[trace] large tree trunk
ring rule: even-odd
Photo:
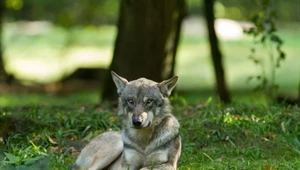
[[[177,32],[179,26],[178,21],[182,19],[182,4],[184,0],[122,0],[121,3],[120,14],[118,26],[118,34],[116,39],[113,59],[109,69],[130,80],[136,79],[140,77],[145,77],[157,81],[161,81],[172,76],[173,69],[176,51],[178,41]],[[116,89],[110,75],[108,75],[104,86],[102,98],[104,100],[113,100],[117,99]]]
[[[214,14],[214,4],[215,0],[204,0],[205,15],[206,17],[207,26],[209,38],[211,51],[213,64],[215,73],[217,90],[219,96],[221,101],[227,103],[229,103],[231,100],[229,92],[228,92],[225,80],[225,75],[222,63],[222,55],[219,46],[218,38],[217,38],[214,26],[215,17]]]

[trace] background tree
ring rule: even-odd
[[[2,36],[2,32],[3,22],[5,6],[5,1],[2,0],[0,3],[0,82],[7,82],[8,75],[7,74],[4,67],[3,54],[3,47],[2,40],[3,42]]]
[[[130,80],[132,80],[143,76],[156,81],[160,81],[172,77],[177,46],[179,38],[180,26],[184,13],[184,0],[141,0],[137,1],[131,0],[121,0],[120,14],[118,26],[118,34],[116,39],[113,59],[109,69],[114,71]],[[116,93],[116,89],[110,75],[107,78],[104,86],[102,100],[114,100],[117,98]]]
[[[217,90],[219,96],[221,101],[228,103],[231,101],[229,92],[228,91],[225,80],[225,75],[223,66],[222,61],[222,56],[221,52],[219,48],[219,44],[217,36],[215,30],[214,25],[215,21],[214,10],[214,4],[215,0],[204,0],[205,16],[207,24],[207,27],[210,45],[211,52],[212,58],[215,74]]]

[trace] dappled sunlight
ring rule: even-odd
[[[217,18],[215,22],[215,29],[218,36],[221,40],[231,41],[242,40],[240,39],[245,39],[246,37],[243,32],[243,28],[246,24],[248,28],[252,24],[245,22],[240,22],[229,19],[223,18]],[[207,31],[206,24],[203,17],[188,17],[183,23],[182,27],[183,29],[183,35],[186,35],[195,36],[199,38],[204,38],[208,35],[206,35]]]
[[[49,83],[58,80],[64,72],[65,71],[61,69],[62,67],[59,61],[50,62],[52,61],[45,62],[45,60],[33,60],[19,59],[17,60],[9,63],[7,68],[8,72],[12,73],[18,78],[22,80],[36,82],[45,83]]]
[[[7,98],[3,96],[1,96],[0,99],[0,104],[1,106],[5,106],[9,104],[10,100]]]
[[[6,59],[7,66],[6,67],[8,72],[14,74],[15,77],[22,80],[35,82],[42,83],[49,83],[57,81],[73,72],[78,68],[108,68],[109,64],[112,57],[112,51],[108,48],[102,49],[100,48],[98,49],[94,47],[81,47],[69,49],[69,52],[62,57],[58,56],[52,56],[52,58],[35,58],[37,57],[25,59],[25,57],[20,58],[16,59]]]
[[[111,26],[95,27],[89,26],[82,28],[74,28],[67,34],[68,30],[53,26],[50,22],[39,21],[31,22],[22,22],[5,24],[4,39],[7,46],[4,51],[4,58],[6,65],[6,70],[22,81],[36,83],[49,83],[58,81],[72,73],[79,68],[107,68],[111,60],[112,56],[114,35],[116,30],[115,27]],[[68,45],[68,41],[72,41],[72,43]],[[100,35],[96,39],[96,35]],[[74,40],[76,43],[72,44]]]
[[[18,78],[24,80],[42,83],[47,83],[57,81],[73,72],[78,68],[107,68],[112,58],[114,40],[116,32],[116,28],[112,26],[95,27],[91,26],[80,28],[74,28],[69,35],[74,36],[73,44],[69,45],[65,44],[68,36],[64,29],[41,22],[41,25],[34,37],[30,31],[26,31],[16,24],[11,23],[6,25],[4,33],[4,41],[7,45],[4,52],[7,70]],[[193,17],[186,20],[183,26],[183,30],[177,58],[176,73],[181,77],[178,86],[179,89],[193,89],[197,88],[208,89],[214,89],[215,78],[211,60],[210,52],[203,20],[200,18]],[[248,59],[250,52],[251,39],[243,35],[240,40],[221,40],[220,45],[223,51],[227,82],[230,89],[251,89],[256,83],[255,81],[247,83],[248,77],[259,75],[259,68]],[[288,46],[286,48],[287,57],[286,62],[283,62],[282,67],[277,73],[280,86],[284,87],[284,91],[296,92],[298,77],[296,73],[289,76],[284,76],[291,72],[297,73],[297,63],[298,59],[296,50],[297,46],[292,38],[296,35],[286,31],[281,34]],[[219,30],[236,32],[228,25],[220,24],[221,26]],[[258,50],[257,55],[266,55],[259,50]],[[240,26],[236,35],[240,35]],[[228,21],[235,24],[240,25],[234,21]],[[37,30],[37,25],[33,27]],[[31,28],[27,25],[26,28]],[[18,37],[14,42],[15,37]]]
[[[244,35],[242,26],[236,21],[227,19],[223,19],[219,18],[221,19],[216,19],[215,27],[216,31],[216,32],[218,36],[219,37],[224,40],[238,40],[242,39],[245,35]]]
[[[112,58],[112,49],[108,48],[102,49],[104,48],[89,47],[81,48],[80,47],[76,48],[70,49],[70,51],[65,58],[66,58],[64,62],[67,63],[69,63],[74,68],[78,68],[87,67],[87,68],[91,67],[98,68],[96,67],[104,68],[108,68]]]

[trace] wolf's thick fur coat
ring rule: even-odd
[[[175,170],[181,153],[181,138],[179,134],[179,123],[172,113],[171,105],[168,98],[176,84],[178,80],[177,76],[159,83],[143,78],[129,82],[112,71],[112,76],[117,88],[119,96],[118,114],[121,116],[123,121],[122,132],[107,132],[98,136],[89,143],[82,151],[75,163],[73,169],[88,170],[110,169],[115,170],[148,170],[152,169],[157,170]]]

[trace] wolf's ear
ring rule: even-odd
[[[158,86],[162,94],[167,97],[170,96],[170,95],[172,91],[176,85],[178,81],[178,76],[174,76],[173,78],[166,80],[163,81],[158,84]]]
[[[124,88],[128,82],[126,79],[116,74],[115,72],[111,71],[111,74],[114,82],[117,88],[117,89],[118,94],[122,93],[121,92]]]

